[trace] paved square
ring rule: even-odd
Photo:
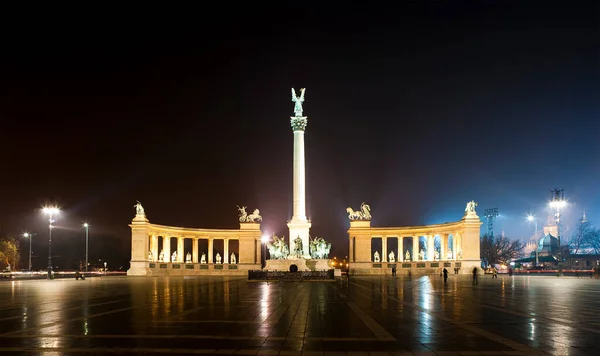
[[[152,354],[339,355],[597,355],[600,342],[600,281],[588,278],[502,276],[496,279],[483,275],[478,286],[473,286],[469,277],[451,275],[447,284],[438,276],[411,278],[401,277],[352,277],[334,282],[275,283],[249,282],[244,278],[218,277],[180,277],[176,278],[114,277],[89,278],[84,281],[64,280],[0,281],[0,352],[43,354]]]

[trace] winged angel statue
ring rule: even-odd
[[[305,88],[300,89],[300,97],[296,96],[296,93],[294,88],[291,89],[292,93],[292,100],[295,104],[294,108],[294,112],[296,117],[302,117],[303,112],[302,103],[304,102],[304,98]]]

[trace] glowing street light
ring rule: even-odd
[[[89,225],[86,221],[83,225],[84,229],[85,227],[86,243],[86,252],[85,265],[85,269],[87,273],[88,269],[88,235]]]
[[[567,203],[564,197],[564,189],[555,189],[550,191],[551,195],[551,201],[549,202],[549,206],[554,209],[556,209],[555,218],[557,227],[558,255],[558,276],[563,276],[563,271],[561,239],[561,231],[560,208],[565,207]]]
[[[262,250],[262,254],[261,261],[262,267],[263,269],[266,265],[266,244],[269,242],[270,238],[266,233],[262,236],[261,235]]]
[[[533,235],[537,238],[538,231],[537,218],[536,220],[535,215],[530,214],[528,215],[527,216],[527,221],[536,223],[535,224],[535,235]]]
[[[26,232],[22,234],[24,238],[28,238],[30,242],[29,247],[29,260],[28,258],[29,266],[29,271],[33,270],[32,269],[32,239],[33,235],[35,235],[34,233],[30,233]]]
[[[53,225],[51,225],[55,222],[54,217],[59,214],[60,210],[56,207],[44,207],[42,211],[44,214],[49,216],[49,229],[48,262],[48,279],[52,279],[52,272],[51,251],[51,241]]]

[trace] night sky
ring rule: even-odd
[[[316,3],[272,1],[253,6],[187,9],[147,8],[129,12],[87,11],[75,16],[16,15],[3,23],[0,63],[0,217],[2,234],[19,234],[26,230],[36,232],[34,268],[46,264],[47,224],[38,209],[47,203],[57,203],[63,210],[53,235],[63,265],[82,254],[83,221],[90,222],[90,249],[93,257],[109,259],[111,265],[126,264],[130,256],[130,229],[136,199],[141,201],[151,222],[168,225],[209,228],[238,228],[236,204],[261,209],[263,232],[287,235],[286,223],[292,216],[292,159],[293,137],[289,116],[293,115],[290,87],[305,88],[307,213],[312,221],[311,234],[333,242],[333,255],[346,256],[348,222],[345,207],[358,209],[362,200],[371,205],[374,226],[420,225],[460,220],[467,201],[476,200],[480,217],[486,208],[499,208],[496,230],[512,238],[526,238],[534,231],[524,218],[527,213],[536,213],[540,229],[548,216],[549,189],[562,188],[570,203],[564,213],[565,227],[571,230],[585,208],[589,220],[600,225],[599,144],[600,53],[600,7],[597,2],[488,2],[477,4],[418,2],[392,6],[376,1],[353,7],[346,2],[328,8]]]

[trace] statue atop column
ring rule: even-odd
[[[475,207],[478,205],[475,201],[471,200],[473,201],[468,202],[465,209],[465,216],[472,216],[477,217],[477,213],[476,215]]]
[[[304,102],[304,98],[305,88],[300,89],[300,96],[296,96],[296,93],[294,88],[291,89],[292,93],[292,100],[295,104],[294,109],[295,117],[301,117],[303,116],[303,112],[302,103]]]
[[[356,220],[371,220],[372,217],[370,211],[370,206],[364,202],[361,205],[361,206],[360,210],[356,211],[355,211],[350,207],[349,206],[346,210],[348,214],[348,218],[353,221]]]
[[[246,211],[247,206],[237,206],[238,210],[240,213],[239,217],[239,221],[242,223],[249,223],[258,222],[262,221],[262,217],[260,213],[259,209],[255,209],[252,214],[248,215]]]
[[[136,210],[136,216],[141,216],[145,217],[145,212],[143,207],[139,201],[137,201],[137,202],[134,206]]]

